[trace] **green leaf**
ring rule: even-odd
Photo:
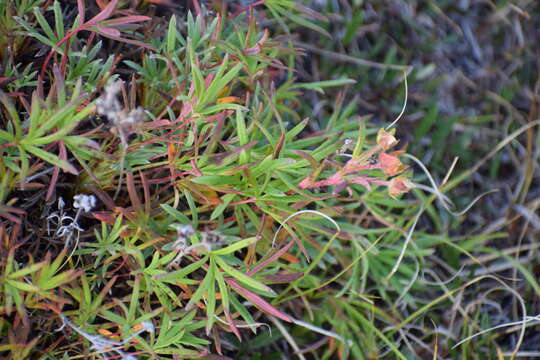
[[[158,281],[153,281],[152,284],[154,286],[154,290],[157,296],[161,296],[160,303],[169,305],[171,304],[165,299],[169,298],[175,306],[182,306],[178,294],[171,290],[171,288],[165,284]],[[188,284],[185,282],[178,282],[180,283],[190,285],[194,285],[198,283],[193,280],[189,280],[193,282]],[[158,295],[160,291],[162,295]],[[185,279],[188,280],[190,279]]]
[[[276,293],[269,287],[257,281],[243,273],[235,269],[230,266],[222,259],[218,256],[219,257],[215,257],[217,263],[221,268],[223,270],[231,276],[235,278],[239,281],[253,288],[258,290],[269,294],[269,296],[276,296]]]
[[[229,176],[217,175],[208,175],[206,176],[202,176],[196,177],[191,179],[192,182],[200,184],[209,185],[233,185],[238,184],[239,180],[238,176],[232,176],[234,175]]]
[[[243,248],[255,243],[257,241],[257,237],[251,237],[249,238],[243,239],[232,244],[226,247],[216,250],[211,253],[214,255],[225,255],[233,253]]]
[[[242,146],[247,144],[249,140],[245,123],[245,119],[244,112],[240,111],[236,111],[236,129],[238,136],[241,147]],[[240,156],[240,164],[244,164],[248,162],[250,157],[246,150],[242,150]]]
[[[363,118],[360,118],[359,123],[358,137],[353,152],[352,156],[353,158],[357,158],[361,153],[363,149],[363,147],[365,143],[366,131],[366,127],[365,122]]]
[[[7,142],[13,142],[16,140],[14,136],[10,133],[6,131],[0,129],[0,140],[4,140]]]
[[[64,27],[63,16],[61,8],[59,2],[55,0],[53,7],[54,11],[55,19],[55,28],[57,32],[58,36],[58,39],[63,39],[65,34],[64,31]]]
[[[6,283],[7,284],[17,289],[28,292],[37,292],[41,289],[40,288],[34,285],[26,283],[27,282],[22,282],[9,279],[5,279]]]
[[[29,170],[29,156],[25,149],[21,146],[18,146],[19,152],[20,153],[21,169],[19,176],[22,181],[25,181],[26,178]]]
[[[214,272],[213,273],[212,268],[211,266],[205,277],[195,292],[186,306],[187,309],[189,309],[205,295],[210,288],[210,287],[214,287],[214,283],[215,279]]]
[[[204,111],[200,111],[201,116],[202,115],[210,115],[221,111],[228,110],[243,111],[247,111],[249,110],[245,107],[241,105],[232,103],[227,103],[229,104],[221,104],[213,105],[204,109]]]
[[[208,257],[208,256],[179,270],[174,271],[168,273],[164,275],[155,276],[156,280],[172,283],[178,282],[184,280],[185,276],[200,268],[207,261]]]
[[[135,317],[137,308],[140,307],[139,303],[140,281],[140,277],[135,277],[133,285],[131,288],[131,297],[129,305],[129,310],[127,316],[128,320],[130,321],[134,319]],[[159,253],[154,253],[159,255]]]
[[[76,277],[78,276],[77,271],[73,270],[69,270],[62,273],[44,281],[42,286],[43,290],[48,290],[59,287],[61,285],[67,283],[71,281]]]
[[[308,124],[309,120],[310,119],[305,119],[302,121],[286,133],[286,141],[290,141],[300,133],[305,127]]]
[[[29,152],[42,159],[49,163],[59,167],[62,169],[75,175],[78,175],[78,172],[73,165],[66,161],[61,159],[56,155],[45,151],[35,146],[29,145],[27,144],[22,147]]]
[[[39,24],[44,31],[49,40],[50,40],[55,43],[59,41],[54,33],[52,29],[44,17],[41,13],[39,7],[35,7],[33,12]]]
[[[27,267],[17,271],[10,274],[9,274],[8,278],[13,279],[20,278],[37,271],[42,268],[45,264],[44,262],[40,262],[40,263],[33,264]]]
[[[349,84],[353,84],[357,82],[352,79],[344,78],[342,79],[328,80],[324,81],[305,83],[296,84],[293,88],[301,88],[310,90],[314,90],[324,94],[323,88],[330,87],[337,87]]]
[[[333,38],[326,30],[319,26],[293,13],[294,9],[295,11],[294,2],[290,3],[289,2],[290,6],[286,9],[279,5],[275,3],[265,2],[265,4],[272,12],[276,12],[298,24],[304,26],[322,34],[331,39]],[[289,4],[284,4],[286,7]],[[275,17],[279,18],[278,16]]]
[[[36,39],[52,48],[54,48],[57,42],[55,40],[51,40],[44,36],[38,32],[28,23],[21,18],[17,17],[13,18],[22,26],[27,30],[27,35]],[[60,48],[57,52],[63,55],[63,52]]]
[[[202,74],[197,64],[197,63],[193,47],[192,48],[192,43],[190,38],[188,38],[188,49],[189,57],[191,68],[191,73],[194,85],[195,85],[195,90],[197,98],[201,99],[203,94],[204,86],[204,79]]]
[[[23,138],[23,133],[22,124],[20,119],[19,114],[12,102],[9,98],[4,92],[0,90],[0,100],[7,110],[10,117],[11,122],[15,128],[15,137],[19,139]]]
[[[247,324],[253,324],[256,322],[255,321],[249,312],[246,308],[235,296],[231,296],[230,299],[231,303],[236,311],[239,313]],[[251,330],[256,334],[257,332],[257,328],[255,325],[251,326],[250,325]]]
[[[224,195],[221,201],[222,201],[214,210],[211,215],[210,220],[213,220],[220,216],[237,194],[227,194],[225,195]]]
[[[178,221],[179,221],[183,224],[190,224],[191,222],[187,216],[186,216],[176,209],[166,204],[160,204],[160,205],[167,213],[173,217]]]
[[[221,298],[223,306],[226,311],[229,311],[229,301],[230,303],[228,289],[225,282],[224,278],[220,271],[216,268],[215,275],[220,290]]]
[[[87,107],[84,111],[84,113],[75,111],[79,103],[78,101],[76,102],[71,102],[54,112],[54,114],[44,121],[41,119],[46,119],[47,113],[40,117],[33,120],[36,120],[30,124],[30,128],[28,132],[28,136],[25,140],[25,143],[31,144],[34,139],[44,136],[47,132],[55,127],[62,127],[68,124],[62,124],[63,120],[68,120],[70,124],[76,123],[91,112],[91,107]]]
[[[186,189],[184,189],[183,193],[188,203],[188,205],[190,209],[192,217],[192,224],[194,228],[198,228],[198,212],[197,207],[193,198],[190,192]]]
[[[226,56],[216,75],[210,85],[207,89],[204,95],[200,102],[201,106],[203,106],[212,101],[216,99],[218,93],[234,79],[242,68],[242,64],[240,63],[234,66],[228,73],[223,76],[222,75],[228,63],[228,57]],[[198,111],[202,110],[202,108],[197,108]]]
[[[209,335],[213,324],[215,320],[215,308],[216,304],[215,283],[215,275],[218,270],[217,269],[214,259],[214,257],[210,257],[210,268],[207,277],[211,277],[212,280],[209,280],[208,290],[206,297],[206,311],[207,317],[205,330],[207,335]]]
[[[168,53],[170,54],[174,53],[176,46],[176,31],[177,33],[176,24],[176,16],[172,15],[169,23],[167,35],[167,46],[166,48]]]

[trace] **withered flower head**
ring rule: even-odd
[[[411,189],[414,188],[414,184],[405,176],[399,176],[390,180],[388,187],[389,195],[394,198],[395,198],[400,195],[407,192]]]
[[[389,132],[388,132],[383,128],[382,128],[378,131],[377,138],[377,144],[381,147],[383,151],[385,151],[396,145],[399,141],[394,137],[395,129],[393,129]]]
[[[400,152],[388,153],[381,152],[378,157],[379,159],[379,164],[382,171],[387,175],[392,176],[396,175],[400,173],[407,168],[399,159],[397,155]]]

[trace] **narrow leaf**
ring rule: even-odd
[[[253,293],[246,289],[241,286],[232,279],[225,279],[233,289],[252,303],[266,313],[274,316],[288,322],[292,322],[292,319],[287,315],[278,310],[267,302],[262,298],[258,295]]]
[[[66,171],[75,175],[78,175],[78,172],[73,165],[66,161],[59,158],[58,156],[43,150],[35,146],[29,145],[24,145],[23,148],[27,151],[44,160],[52,164],[61,168]]]
[[[176,16],[172,14],[169,24],[167,35],[167,46],[166,48],[168,53],[171,54],[174,52],[176,43],[176,31],[177,33],[176,24]]]
[[[97,23],[106,19],[111,15],[115,8],[119,0],[111,0],[107,6],[99,13],[93,18],[88,21],[85,25],[88,26],[92,25],[96,25]]]
[[[156,279],[161,281],[166,282],[174,283],[185,278],[185,276],[200,268],[207,261],[208,257],[204,257],[204,258],[183,268],[179,270],[168,273],[164,275],[160,275],[153,277]]]
[[[17,289],[28,292],[37,292],[41,289],[40,288],[34,285],[23,282],[11,280],[12,279],[6,279],[6,284],[7,284]]]
[[[264,292],[269,293],[269,296],[276,296],[275,292],[269,287],[257,281],[243,273],[233,268],[227,264],[224,260],[219,257],[216,257],[216,261],[221,268],[231,276],[235,278],[241,282],[253,288]]]
[[[214,274],[211,270],[211,267],[209,271],[195,292],[186,306],[186,309],[191,309],[194,305],[194,304],[200,300],[209,289],[212,286],[214,286]]]
[[[233,200],[236,195],[237,194],[225,194],[227,195],[223,196],[221,204],[218,205],[214,210],[211,215],[210,220],[213,220],[220,216],[224,211],[232,200]]]
[[[250,237],[250,238],[243,239],[221,249],[216,250],[212,252],[215,255],[224,255],[233,253],[256,242],[258,238],[254,237]]]
[[[179,221],[184,224],[190,224],[191,222],[187,216],[186,216],[176,209],[167,204],[161,204],[160,206],[170,215],[176,219],[178,221]]]

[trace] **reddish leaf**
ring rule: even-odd
[[[170,0],[147,0],[148,2],[164,6],[176,7],[180,7],[178,6],[180,5],[176,4]]]
[[[143,42],[136,40],[124,38],[116,36],[110,36],[105,34],[101,34],[113,40],[114,40],[130,44],[135,45],[154,51],[156,51],[156,48]]]
[[[0,205],[0,210],[9,212],[21,215],[25,215],[26,213],[27,212],[21,209],[10,206],[2,205],[1,207]]]
[[[208,88],[212,82],[215,76],[215,73],[210,73],[205,79],[205,87]],[[198,58],[197,61],[198,63]]]
[[[231,115],[231,114],[235,112],[231,110],[226,110],[210,116],[204,119],[203,121],[206,123],[218,123],[226,118],[226,117]]]
[[[96,28],[97,32],[107,37],[119,37],[121,34],[122,33],[118,30],[113,28],[101,26],[102,25],[97,25]]]
[[[77,4],[78,12],[80,20],[80,23],[83,24],[85,20],[85,5],[84,0],[77,0]]]
[[[119,0],[111,0],[109,4],[99,13],[93,18],[88,21],[85,25],[86,26],[91,26],[95,25],[99,22],[107,19],[112,13],[116,7],[117,4]]]
[[[16,75],[18,76],[4,77],[0,77],[0,86],[2,86],[6,85],[11,82],[20,78],[22,78],[25,76],[21,75]]]
[[[191,159],[190,162],[192,166],[192,173],[196,176],[203,176],[202,172],[198,169],[195,159]]]
[[[115,222],[116,218],[116,214],[112,213],[114,212],[109,212],[104,211],[100,212],[93,212],[92,215],[98,220],[110,225],[113,225]]]
[[[265,29],[263,35],[259,41],[253,47],[243,50],[243,53],[252,55],[259,54],[264,43],[268,38],[269,33],[267,29]]]
[[[294,243],[290,242],[282,248],[277,251],[271,256],[269,258],[262,261],[253,268],[245,273],[249,276],[251,276],[259,271],[274,261],[278,259],[285,253],[289,250]]]
[[[21,219],[8,213],[9,212],[1,212],[0,210],[0,217],[6,218],[7,219],[12,222],[17,224],[21,224],[22,223]]]
[[[151,198],[149,184],[143,172],[139,171],[139,175],[141,179],[141,182],[143,187],[143,191],[145,203],[144,202],[145,207],[145,211],[146,213],[150,213],[151,209]]]
[[[304,179],[298,184],[298,187],[301,189],[306,189],[314,187],[315,182],[309,177],[308,177]]]
[[[126,175],[128,192],[130,200],[135,210],[135,211],[139,213],[143,211],[142,204],[139,196],[137,192],[133,175],[131,172],[127,172]]]
[[[34,182],[30,182],[32,183],[28,183],[20,184],[20,188],[23,189],[38,189],[44,187],[45,185],[40,183]]]
[[[289,283],[300,278],[305,274],[302,273],[285,273],[281,274],[269,275],[264,276],[265,280],[270,282],[277,283]]]
[[[56,184],[58,179],[60,168],[55,166],[48,190],[46,196],[45,200],[47,201],[51,198],[56,187]],[[62,160],[67,160],[67,154],[65,146],[63,141],[59,141],[59,158]]]
[[[371,189],[370,184],[368,180],[368,178],[362,177],[355,177],[357,178],[348,179],[349,182],[359,184],[363,186],[367,189]]]
[[[287,315],[278,310],[267,302],[260,296],[244,288],[238,284],[235,280],[228,278],[225,279],[234,290],[248,300],[254,305],[264,312],[270,315],[274,316],[283,320],[287,322],[292,322],[292,319]]]
[[[244,12],[249,10],[250,11],[256,6],[263,4],[266,0],[260,0],[255,2],[254,2],[248,6],[243,8],[241,8],[236,11],[232,14],[228,16],[227,20],[229,20],[235,17]]]
[[[151,17],[139,15],[135,15],[131,16],[126,16],[113,19],[102,22],[103,25],[110,26],[125,24],[132,23],[142,22],[151,20]]]
[[[107,194],[101,190],[91,185],[90,184],[89,189],[89,190],[98,197],[100,201],[106,205],[106,207],[112,211],[116,208],[116,206],[112,198]]]
[[[225,315],[228,323],[232,331],[241,342],[241,335],[232,318],[229,311],[230,310],[224,309]]]
[[[301,150],[291,150],[295,153],[301,157],[309,162],[311,167],[315,170],[317,168],[318,164],[317,160],[314,157],[307,153]]]

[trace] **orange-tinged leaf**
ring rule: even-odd
[[[225,86],[218,92],[217,96],[218,98],[225,94],[229,91],[230,87],[231,86],[227,85]]]
[[[241,99],[235,96],[228,96],[226,97],[220,98],[217,100],[217,104],[222,104],[235,103],[239,103]]]
[[[188,285],[183,284],[179,284],[176,286],[179,286],[184,292],[184,294],[182,296],[183,299],[189,299],[191,297],[192,293],[192,292]]]
[[[300,263],[300,260],[296,257],[294,255],[287,253],[285,253],[280,257],[290,262],[295,263]]]
[[[113,337],[114,335],[114,333],[106,329],[98,329],[98,333],[101,335],[108,337]]]
[[[167,151],[168,161],[171,162],[174,160],[175,154],[175,147],[173,143],[168,143]]]

